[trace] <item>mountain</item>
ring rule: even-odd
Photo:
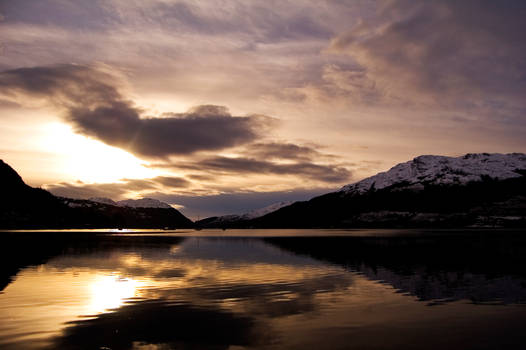
[[[515,226],[526,227],[526,155],[521,153],[501,154],[467,154],[461,157],[451,157],[427,155],[417,157],[410,161],[399,164],[387,171],[343,187],[340,191],[326,194],[304,202],[297,202],[256,219],[248,221],[246,226],[257,227],[432,227],[497,226]]]
[[[118,206],[137,208],[161,208],[168,209],[172,208],[171,206],[161,201],[150,198],[144,198],[140,199],[135,199],[137,200],[132,199],[124,200],[117,202]]]
[[[117,203],[107,198],[92,198],[92,200],[86,200],[57,197],[42,189],[29,187],[14,169],[0,159],[0,189],[2,196],[0,203],[0,228],[9,229],[24,228],[110,228],[114,227],[123,228],[162,228],[167,227],[186,228],[193,227],[194,223],[178,211],[167,204],[151,199],[145,199],[126,201]]]
[[[283,201],[274,203],[265,207],[253,210],[241,215],[234,214],[230,215],[219,216],[209,217],[198,221],[195,223],[201,227],[214,228],[221,228],[242,227],[247,225],[247,223],[254,219],[258,218],[273,212],[281,208],[289,205],[293,203],[292,201]]]
[[[117,202],[116,202],[109,198],[103,197],[90,197],[92,198],[88,198],[88,200],[94,202],[104,204],[117,206],[118,205]]]
[[[356,183],[344,186],[341,191],[351,194],[357,193],[362,194],[374,189],[379,190],[395,186],[400,189],[405,188],[422,189],[426,186],[433,185],[464,185],[474,182],[484,181],[485,179],[502,180],[522,177],[526,168],[526,155],[521,153],[503,154],[484,154],[467,154],[459,158],[441,156],[425,155],[417,157],[410,161],[399,164],[387,171],[365,179]]]
[[[294,201],[283,201],[275,203],[274,203],[265,207],[258,209],[253,210],[241,216],[244,219],[248,219],[246,220],[258,218],[273,212],[280,209],[280,208],[291,205]]]
[[[49,225],[54,223],[61,224],[64,222],[64,215],[68,210],[59,199],[43,189],[33,188],[24,183],[24,182],[17,172],[0,159],[0,189],[2,196],[0,203],[0,227],[18,227],[22,225],[30,227],[34,227],[33,223],[40,223],[43,225]]]
[[[123,200],[116,202],[111,199],[103,197],[92,197],[87,200],[98,203],[112,205],[121,207],[140,208],[161,208],[168,209],[173,208],[168,204],[155,199],[149,198],[135,199],[131,199]]]

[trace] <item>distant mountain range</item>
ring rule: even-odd
[[[195,223],[197,227],[220,228],[337,228],[370,227],[526,227],[526,155],[521,153],[501,154],[481,153],[455,157],[423,155],[395,166],[387,171],[343,187],[339,191],[330,193],[300,202],[281,202],[242,214],[206,218]],[[0,228],[80,228],[125,227],[147,228],[178,227],[183,228],[194,227],[194,223],[169,205],[151,198],[115,202],[108,198],[92,198],[85,200],[56,197],[44,190],[28,186],[10,166],[0,160],[0,188],[3,194],[0,204]]]
[[[223,228],[230,227],[237,227],[245,225],[249,225],[254,219],[259,218],[270,213],[274,212],[283,207],[290,205],[294,203],[293,201],[278,202],[259,209],[252,210],[244,214],[236,215],[238,214],[220,216],[216,216],[210,217],[200,220],[196,222],[200,227]]]
[[[459,158],[427,155],[417,157],[410,161],[399,164],[387,171],[346,186],[335,192],[316,197],[308,201],[296,202],[282,207],[259,217],[248,219],[236,216],[203,219],[196,224],[206,227],[302,228],[387,227],[497,227],[526,227],[526,155],[521,153],[503,154],[468,154]]]
[[[90,201],[99,203],[112,205],[121,207],[142,208],[161,208],[168,209],[172,208],[170,205],[155,199],[149,198],[135,199],[131,199],[123,200],[116,202],[108,198],[100,197],[94,197],[87,199]]]
[[[2,196],[0,203],[0,229],[33,228],[180,228],[189,228],[194,226],[193,222],[187,218],[178,211],[165,203],[149,198],[116,202],[109,199],[94,198],[90,200],[73,199],[55,196],[45,190],[28,186],[17,173],[7,164],[0,160],[0,189]]]

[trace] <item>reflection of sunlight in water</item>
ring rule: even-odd
[[[114,275],[107,276],[100,276],[90,285],[91,295],[91,302],[89,308],[92,314],[100,313],[106,311],[120,307],[126,302],[126,300],[135,296],[139,285],[139,282],[130,278],[124,278]]]

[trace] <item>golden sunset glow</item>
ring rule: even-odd
[[[61,171],[72,179],[78,180],[88,183],[100,183],[115,182],[125,178],[137,179],[154,177],[161,173],[157,170],[147,168],[148,162],[141,160],[129,153],[120,149],[106,145],[99,141],[74,133],[70,126],[59,123],[51,123],[46,125],[46,133],[39,142],[41,145],[41,150],[47,152],[60,154],[62,167]]]
[[[121,306],[130,298],[138,296],[138,288],[140,287],[141,283],[131,278],[123,277],[116,275],[108,275],[104,276],[98,276],[89,286],[91,293],[91,299],[87,310],[91,310],[91,314],[95,314],[115,309]]]
[[[178,0],[154,0],[140,4],[109,0],[103,4],[74,1],[63,7],[61,1],[45,0],[33,3],[10,1],[0,7],[0,29],[3,34],[0,59],[0,154],[31,186],[41,186],[57,196],[82,199],[102,196],[115,200],[150,197],[179,208],[184,215],[192,218],[242,213],[284,201],[303,201],[360,180],[415,157],[428,154],[456,157],[468,153],[506,153],[526,151],[524,81],[517,72],[525,72],[524,51],[522,11],[509,11],[514,6],[476,6],[481,15],[473,17],[468,5],[461,2],[413,4],[400,1],[352,1],[319,3],[312,0],[259,4],[228,1],[219,3]],[[422,15],[430,21],[415,20]],[[487,33],[479,28],[494,28]],[[230,206],[221,204],[228,198]]]

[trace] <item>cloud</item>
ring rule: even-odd
[[[233,171],[237,173],[267,173],[283,175],[290,175],[305,176],[312,179],[327,182],[341,182],[348,181],[352,173],[345,168],[332,165],[323,165],[306,162],[286,163],[286,164],[248,158],[215,157],[203,160],[199,162],[199,166],[203,169],[223,171]]]
[[[159,176],[151,179],[123,179],[119,182],[111,183],[95,183],[89,184],[80,182],[72,183],[65,182],[45,185],[45,189],[58,196],[73,198],[86,199],[92,197],[106,197],[114,200],[118,200],[130,198],[133,193],[140,193],[146,191],[168,190],[181,189],[191,186],[191,182],[183,178],[177,177]]]
[[[192,183],[187,180],[183,178],[179,177],[158,176],[153,180],[167,187],[176,188],[182,188],[187,187]]]
[[[182,170],[199,171],[212,174],[223,175],[233,174],[238,175],[246,174],[271,175],[291,175],[320,182],[331,183],[344,183],[348,181],[353,173],[344,166],[336,163],[330,164],[318,164],[302,158],[291,158],[298,161],[285,163],[246,157],[234,157],[216,156],[214,157],[201,158],[193,161],[179,161],[175,163],[157,163],[152,165],[152,167],[161,168],[168,168]],[[287,159],[285,155],[281,156],[275,155],[276,158]]]
[[[219,11],[209,4],[189,3],[180,1],[175,3],[158,2],[152,4],[147,10],[149,14],[154,16],[164,28],[186,32],[193,32],[215,36],[234,35],[242,33],[249,35],[255,40],[261,42],[274,42],[284,40],[292,40],[301,38],[328,39],[333,33],[327,25],[311,12],[283,2],[277,6],[265,6],[261,4],[256,5],[245,3],[230,4],[228,11]]]
[[[231,115],[226,107],[210,105],[197,106],[184,113],[166,113],[157,118],[144,115],[144,111],[122,95],[116,82],[116,77],[107,66],[83,65],[56,65],[58,66],[14,69],[0,73],[0,85],[6,97],[22,99],[29,97],[48,99],[65,111],[65,120],[72,124],[76,132],[98,139],[109,145],[119,147],[140,156],[149,157],[166,157],[172,155],[189,154],[200,151],[219,150],[251,142],[258,138],[260,133],[274,123],[275,119],[261,115],[253,115],[240,117]]]
[[[173,161],[167,161],[151,164],[150,167],[154,168],[169,169],[193,173],[188,177],[207,182],[211,180],[218,181],[221,176],[254,176],[258,177],[265,176],[272,178],[283,175],[300,178],[306,181],[314,182],[318,184],[338,184],[347,183],[353,174],[347,167],[354,164],[342,163],[338,156],[320,152],[312,147],[288,142],[272,141],[274,142],[255,142],[235,150],[235,155],[206,155],[180,159]]]
[[[526,4],[522,1],[429,1],[417,3],[405,0],[394,0],[380,8],[374,20],[363,21],[352,29],[333,39],[329,52],[336,53],[345,53],[362,68],[358,81],[362,81],[360,90],[367,90],[372,83],[380,94],[387,98],[391,103],[397,100],[407,103],[424,104],[471,112],[481,112],[501,118],[505,116],[522,118],[526,107],[524,96],[526,89],[526,42],[523,37],[526,27]]]
[[[288,142],[270,142],[266,143],[258,142],[247,146],[246,154],[247,154],[258,159],[284,159],[306,161],[310,161],[314,159],[333,158],[333,156],[321,153],[311,147],[296,144]]]

